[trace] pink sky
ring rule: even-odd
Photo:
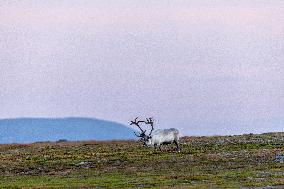
[[[284,131],[284,63],[284,1],[201,1],[111,1],[38,1],[0,1],[0,107],[0,118],[19,117],[56,117],[85,116],[117,121],[126,124],[136,116],[155,116],[159,128],[176,127],[185,135],[199,135],[256,133],[274,131]]]

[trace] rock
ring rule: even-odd
[[[85,168],[90,168],[91,164],[92,163],[87,161],[84,161],[80,162],[74,165],[78,166],[76,167]]]
[[[280,153],[277,153],[275,156],[275,162],[284,163],[284,154]]]

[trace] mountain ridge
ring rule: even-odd
[[[117,122],[87,117],[75,117],[53,118],[48,118],[42,117],[38,118],[28,117],[22,117],[18,118],[10,118],[0,119],[0,143],[4,144],[15,143],[28,143],[44,141],[55,141],[64,139],[65,140],[75,141],[86,140],[123,140],[134,139],[133,133],[134,129],[122,124]]]

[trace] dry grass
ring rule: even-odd
[[[9,145],[0,145],[0,187],[15,188],[29,187],[34,188],[83,187],[114,188],[207,188],[231,188],[250,187],[274,185],[284,185],[284,164],[273,161],[277,152],[283,152],[284,133],[269,133],[271,134],[255,135],[229,136],[223,137],[186,137],[181,140],[182,152],[179,153],[174,150],[174,146],[164,146],[162,152],[159,151],[155,152],[151,149],[142,147],[139,142],[131,141],[115,141],[101,142],[93,141],[71,142],[45,142],[26,145],[15,144]]]

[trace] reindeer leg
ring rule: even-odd
[[[177,147],[177,151],[180,152],[180,148],[178,143],[175,139],[174,142]]]
[[[156,150],[157,146],[158,145],[154,144],[154,153],[156,153]]]
[[[161,146],[160,144],[159,146],[159,150],[162,151]]]

